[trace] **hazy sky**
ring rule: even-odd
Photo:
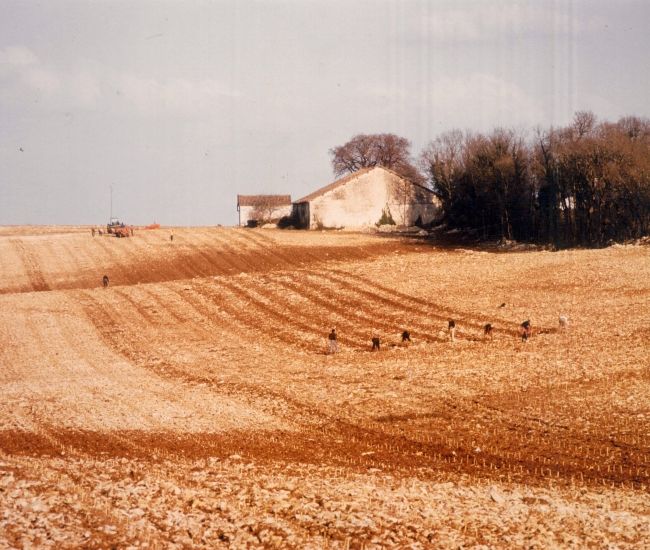
[[[411,139],[414,155],[439,133],[451,128],[488,130],[495,126],[529,127],[567,124],[575,110],[593,110],[598,117],[614,120],[623,115],[650,116],[650,2],[621,0],[499,2],[491,1],[328,0],[192,1],[0,1],[0,224],[104,224],[109,216],[111,183],[113,187],[113,212],[128,222],[191,225],[236,224],[236,194],[279,193],[298,198],[333,180],[328,150],[359,133],[392,132]]]

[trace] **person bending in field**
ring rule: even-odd
[[[328,337],[328,349],[329,353],[337,353],[338,351],[337,336],[336,328],[333,328],[329,334]]]
[[[380,351],[380,338],[378,337],[373,337],[372,340],[372,347],[371,351]]]
[[[107,275],[104,275],[102,279],[102,283],[104,288],[107,288],[109,284],[109,279]]]
[[[94,227],[91,228],[92,237],[96,237],[95,236],[96,231]]]
[[[532,328],[529,320],[525,320],[527,321],[522,322],[520,326],[519,327],[519,334],[521,337],[522,341],[527,341],[527,340],[532,334]]]
[[[407,342],[411,343],[410,333],[409,331],[405,330],[402,333],[402,343]]]
[[[448,324],[448,330],[450,338],[452,342],[455,342],[455,335],[456,325],[454,320],[453,319],[449,319]]]
[[[487,323],[484,327],[484,337],[492,339],[493,333],[493,326],[489,323]]]

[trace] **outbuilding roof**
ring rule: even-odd
[[[237,206],[247,206],[256,207],[261,206],[265,207],[280,206],[286,206],[291,204],[291,195],[241,195],[237,194]]]

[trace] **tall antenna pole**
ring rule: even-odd
[[[109,223],[112,222],[113,214],[113,184],[111,184],[110,187],[110,214]]]

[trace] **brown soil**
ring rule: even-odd
[[[2,393],[0,408],[0,503],[21,519],[36,499],[50,499],[51,527],[69,547],[119,545],[147,540],[152,546],[276,545],[293,547],[485,544],[513,546],[543,531],[565,530],[566,540],[541,536],[534,545],[591,545],[584,529],[601,529],[614,545],[635,547],[650,530],[647,514],[635,511],[650,487],[650,364],[649,360],[650,256],[647,247],[629,246],[596,251],[534,252],[503,254],[435,248],[422,243],[341,232],[304,232],[211,228],[175,229],[172,243],[167,230],[137,231],[134,238],[93,237],[83,228],[5,228],[0,231],[0,386]],[[257,503],[248,505],[251,519],[273,518],[284,525],[267,538],[239,531],[201,531],[204,542],[197,538],[189,514],[171,523],[154,517],[155,486],[141,494],[142,525],[123,522],[112,505],[93,506],[97,463],[116,476],[148,468],[173,489],[163,507],[170,515],[188,490],[208,491],[205,478],[198,486],[189,480],[217,460],[232,490],[223,504],[232,508],[242,491],[252,491],[262,479],[295,479],[306,493],[315,488],[334,502],[343,502],[343,486],[368,506],[367,516],[337,516],[341,528],[332,529],[325,515],[279,514]],[[388,512],[371,495],[386,492],[385,484],[408,484],[425,494],[452,482],[447,498],[469,518],[473,532],[449,520],[443,534],[429,536],[413,495],[394,513],[416,531],[400,530],[375,514]],[[582,506],[589,499],[601,499],[603,514],[580,508],[585,520],[566,526],[559,511],[551,513],[536,527],[520,524],[514,507],[508,524],[502,510],[484,510],[486,525],[475,513],[488,485],[487,502],[499,503],[527,490],[516,506]],[[46,530],[23,525],[0,532],[0,545],[44,544]],[[91,508],[66,524],[54,517],[71,493]],[[341,354],[325,355],[325,337],[333,325],[338,329]],[[518,323],[530,317],[535,331],[528,343],[517,338]],[[625,529],[611,532],[611,516],[627,509]],[[450,342],[445,328],[449,317],[457,321],[456,343]],[[354,526],[370,518],[379,525],[371,534]],[[484,340],[481,329],[487,321],[495,327],[494,339]],[[382,338],[382,351],[370,353],[370,339],[376,335]],[[556,327],[559,314],[571,316],[568,331]],[[247,481],[232,481],[241,467],[251,470]],[[411,331],[412,345],[404,346],[399,337],[403,329]],[[100,286],[105,272],[112,281],[106,290]],[[78,470],[75,490],[65,483]],[[29,493],[37,478],[40,496]],[[446,512],[431,501],[443,522]],[[182,523],[193,535],[178,535]]]

